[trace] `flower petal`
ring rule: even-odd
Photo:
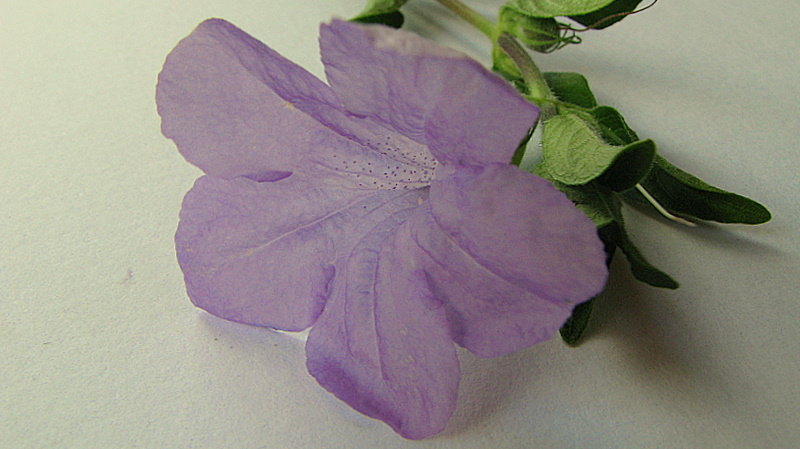
[[[548,338],[564,323],[574,306],[600,292],[607,276],[603,246],[591,221],[547,181],[508,164],[493,164],[483,167],[442,167],[442,179],[433,183],[429,199],[431,216],[418,215],[412,223],[414,238],[427,253],[432,263],[425,263],[432,290],[446,305],[453,336],[456,342],[482,357],[493,357],[520,349]]]
[[[444,310],[428,289],[425,274],[414,265],[414,252],[418,251],[405,226],[400,225],[414,210],[410,210],[391,217],[368,233],[354,249],[334,283],[334,292],[323,313],[309,335],[306,348],[308,370],[322,386],[361,413],[384,421],[404,437],[413,439],[424,438],[440,432],[446,425],[455,407],[460,372],[454,346],[448,332]]]
[[[370,191],[353,189],[342,183],[331,184],[319,179],[308,179],[298,173],[280,181],[259,183],[243,178],[228,180],[209,176],[201,177],[187,194],[183,206],[176,241],[179,262],[184,273],[188,293],[193,303],[215,315],[234,321],[292,331],[302,330],[314,322],[329,294],[329,287],[336,270],[334,264],[339,252],[348,252],[359,238],[370,226],[396,211],[418,203],[425,191]]]
[[[460,53],[437,45],[414,34],[377,25],[357,25],[340,20],[321,27],[320,42],[323,60],[330,85],[344,104],[345,109],[353,114],[369,117],[429,148],[438,161],[471,164],[509,161],[521,140],[538,117],[538,109],[524,99],[503,79],[485,69],[477,62]]]
[[[157,100],[164,135],[173,139],[184,156],[209,174],[225,178],[244,176],[259,181],[278,180],[296,170],[320,176],[330,176],[332,172],[360,181],[363,187],[385,189],[417,188],[429,185],[436,162],[427,148],[366,118],[353,117],[345,113],[332,90],[311,74],[229,23],[217,18],[202,23],[171,52],[159,77]]]
[[[170,53],[159,76],[157,91],[158,110],[162,118],[162,132],[175,141],[182,155],[209,174],[222,177],[248,176],[262,181],[279,178],[295,170],[303,161],[303,155],[313,150],[319,133],[333,133],[301,109],[308,109],[309,104],[318,107],[338,108],[339,101],[328,86],[303,69],[229,23],[219,19],[210,19],[201,24]]]

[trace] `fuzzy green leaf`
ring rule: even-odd
[[[615,191],[623,191],[632,188],[638,183],[649,173],[656,155],[654,142],[652,143],[653,149],[652,153],[640,151],[636,152],[626,152],[599,178],[600,182],[608,186]],[[616,109],[606,106],[599,106],[590,111],[600,130],[601,137],[608,143],[619,146],[633,145],[640,140],[635,132],[629,128],[621,115]]]
[[[602,227],[609,224],[615,220],[615,215],[613,209],[613,192],[594,182],[591,182],[581,186],[566,186],[562,190],[567,196],[576,206],[580,210],[589,217],[598,228]]]
[[[400,29],[404,22],[404,17],[402,13],[398,11],[389,13],[365,16],[351,19],[354,22],[356,22],[368,24],[373,23],[385,25],[394,28]]]
[[[712,186],[673,165],[657,154],[649,172],[641,181],[641,186],[672,214],[726,223],[761,224],[771,219],[771,213],[762,205],[747,198]],[[637,141],[638,137],[634,131],[628,127],[620,113],[612,107],[600,106],[593,109],[591,113],[599,126],[603,139],[612,144],[625,145]],[[637,191],[631,190],[625,194],[627,199],[643,203],[648,201]],[[602,176],[612,180],[618,179],[616,168],[624,169],[624,164],[616,165]],[[640,162],[633,161],[634,165]]]
[[[673,165],[658,155],[648,176],[640,183],[665,209],[674,214],[725,223],[758,224],[765,223],[771,219],[771,214],[767,208],[755,201],[737,194],[726,191],[710,185]],[[646,201],[637,191],[626,192],[626,197],[638,201]]]
[[[517,148],[511,160],[511,164],[519,167],[525,155],[527,148],[529,142],[533,135],[535,129],[537,125],[535,123],[534,126],[530,128],[528,132],[519,143]]]
[[[565,343],[572,346],[576,346],[582,337],[589,322],[596,297],[588,300],[575,306],[570,316],[560,329],[560,334]]]
[[[672,277],[650,264],[630,239],[621,222],[614,222],[600,229],[600,235],[615,243],[618,248],[622,251],[628,261],[632,273],[636,279],[655,287],[670,289],[676,289],[680,286]]]
[[[599,235],[605,246],[609,262],[616,248],[620,249],[628,260],[631,271],[635,278],[650,285],[657,287],[674,289],[678,287],[678,283],[668,275],[650,264],[630,239],[624,228],[624,221],[621,210],[622,205],[619,194],[596,182],[591,182],[578,186],[570,186],[553,180],[543,166],[539,165],[534,173],[551,181],[555,187],[567,195],[572,202],[593,221],[598,228]]]
[[[561,183],[553,179],[550,175],[541,164],[535,168],[535,174],[548,180],[559,190],[567,196],[579,210],[589,217],[598,228],[605,226],[615,221],[617,216],[615,209],[619,209],[619,205],[614,201],[613,192],[607,188],[594,182],[590,182],[586,184],[578,186],[572,186]]]
[[[594,304],[600,294],[588,300],[575,306],[569,319],[564,323],[560,329],[560,334],[563,340],[568,344],[572,346],[576,346],[584,334],[585,330],[589,323]],[[612,241],[603,240],[606,257],[606,265],[610,267],[614,255],[616,251],[616,246]]]
[[[591,113],[599,126],[601,134],[605,141],[613,145],[626,145],[638,141],[639,139],[636,133],[629,127],[620,113],[614,108],[607,106],[599,106],[592,109]]]
[[[542,143],[544,156],[542,162],[544,169],[556,180],[567,185],[581,185],[599,177],[616,164],[610,175],[603,178],[603,182],[616,190],[624,190],[634,186],[648,173],[655,153],[655,144],[650,140],[642,140],[623,146],[610,145],[603,140],[592,126],[576,114],[566,113],[554,117],[546,122],[543,132]]]
[[[378,23],[390,26],[394,28],[400,28],[404,22],[404,18],[402,14],[399,10],[408,0],[369,0],[364,10],[350,21],[365,23]]]
[[[597,105],[596,99],[590,89],[586,79],[582,74],[567,72],[546,72],[542,74],[548,86],[558,99],[561,101],[589,109],[595,108]]]
[[[631,12],[635,10],[642,0],[614,0],[613,2],[598,10],[586,14],[569,16],[570,18],[587,27],[591,27],[594,29],[604,29],[618,22],[627,16]]]
[[[532,17],[547,18],[562,16],[570,16],[587,14],[600,9],[610,4],[614,0],[509,0],[505,6],[515,9],[521,13]]]

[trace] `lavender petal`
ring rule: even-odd
[[[376,25],[366,26],[339,21],[321,27],[320,43],[328,81],[348,112],[370,118],[429,148],[439,162],[474,164],[509,161],[520,141],[538,117],[538,108],[525,100],[505,81],[462,54],[410,33]]]
[[[298,106],[323,105],[335,109],[340,103],[329,87],[309,73],[229,23],[219,19],[210,19],[201,24],[170,53],[159,76],[156,97],[164,135],[174,140],[183,156],[209,174],[226,178],[246,176],[259,180],[275,180],[306,165],[303,156],[313,151],[320,134],[335,134]]]
[[[574,305],[590,298],[603,288],[607,274],[604,251],[592,222],[547,181],[507,164],[493,164],[482,167],[446,167],[447,173],[432,185],[429,201],[431,214],[427,216],[420,214],[412,223],[414,237],[431,262],[425,263],[432,291],[445,303],[453,337],[456,342],[482,357],[493,357],[526,347],[550,337],[568,317]]]
[[[295,174],[281,181],[258,183],[243,177],[229,180],[208,176],[201,177],[186,196],[176,237],[178,259],[184,274],[188,294],[195,305],[228,320],[292,331],[302,330],[312,324],[321,311],[328,296],[331,282],[336,272],[335,262],[340,253],[348,253],[357,240],[375,224],[394,212],[417,204],[425,192],[370,191],[350,188],[340,183],[329,183]]]
[[[368,416],[382,420],[403,436],[412,439],[424,438],[440,432],[446,425],[455,407],[460,372],[453,343],[449,335],[443,306],[428,290],[424,272],[414,266],[415,246],[406,227],[400,225],[412,211],[395,215],[372,230],[354,249],[335,281],[334,291],[323,314],[312,329],[306,346],[308,370],[322,386],[355,409]]]

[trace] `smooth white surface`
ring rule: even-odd
[[[287,336],[218,320],[190,306],[171,243],[181,199],[200,172],[181,159],[171,142],[161,136],[153,97],[157,73],[168,51],[204,17],[224,17],[321,76],[316,40],[317,24],[334,16],[347,18],[361,10],[361,0],[229,1],[5,1],[0,7],[0,448],[574,448],[800,448],[800,331],[800,266],[798,104],[800,100],[798,2],[787,0],[762,5],[742,0],[663,0],[648,11],[602,32],[585,33],[584,44],[536,59],[545,70],[576,71],[587,75],[600,102],[619,108],[639,134],[656,140],[663,155],[709,182],[755,198],[771,208],[775,220],[760,227],[710,225],[691,230],[626,209],[631,235],[651,260],[683,284],[677,292],[653,289],[632,281],[623,262],[614,264],[611,292],[599,304],[590,339],[578,349],[569,349],[557,339],[497,360],[478,360],[463,352],[463,380],[457,412],[445,433],[426,441],[404,441],[383,424],[354,413],[320,388],[305,370],[302,343]],[[483,38],[428,0],[411,0],[406,9],[409,29],[487,61],[488,47]],[[480,11],[491,15],[499,0],[466,0]]]

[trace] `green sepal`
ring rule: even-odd
[[[597,103],[585,77],[581,74],[568,72],[544,72],[543,76],[548,86],[554,94],[560,101],[588,109],[597,108]]]
[[[650,264],[630,239],[625,229],[622,221],[615,221],[598,230],[602,240],[613,242],[625,255],[630,267],[631,272],[636,279],[640,281],[655,287],[670,289],[676,289],[680,286],[672,277]]]
[[[492,49],[492,61],[493,63],[492,70],[499,74],[514,85],[520,93],[524,95],[528,93],[528,89],[524,81],[521,73],[515,62],[501,49],[499,45],[495,42]]]
[[[497,26],[501,32],[506,32],[518,38],[520,42],[530,49],[539,52],[547,52],[552,50],[562,42],[560,35],[560,28],[558,22],[553,18],[543,18],[533,17],[520,13],[518,10],[504,6],[500,10]]]
[[[597,30],[606,28],[618,22],[635,10],[642,0],[616,0],[600,9],[587,14],[575,15],[571,15],[570,18],[583,25]]]
[[[681,216],[685,216],[724,223],[761,224],[771,220],[771,214],[768,209],[759,203],[743,196],[723,190],[708,184],[673,165],[658,155],[650,172],[646,178],[642,180],[641,184],[668,212]],[[642,202],[647,202],[637,191],[626,192],[626,199]]]
[[[368,0],[367,6],[355,17],[350,20],[354,22],[367,23],[377,23],[382,24],[396,28],[400,28],[404,22],[404,18],[402,14],[399,10],[408,0]]]
[[[623,146],[611,145],[605,142],[593,125],[577,114],[569,112],[552,118],[545,123],[542,137],[543,159],[541,163],[553,179],[568,185],[580,185],[599,178],[601,182],[616,191],[626,190],[636,185],[649,172],[656,150],[654,142],[648,139],[634,142]]]
[[[513,8],[522,14],[532,17],[545,18],[564,16],[582,15],[596,11],[610,4],[614,0],[509,0],[503,7]]]

